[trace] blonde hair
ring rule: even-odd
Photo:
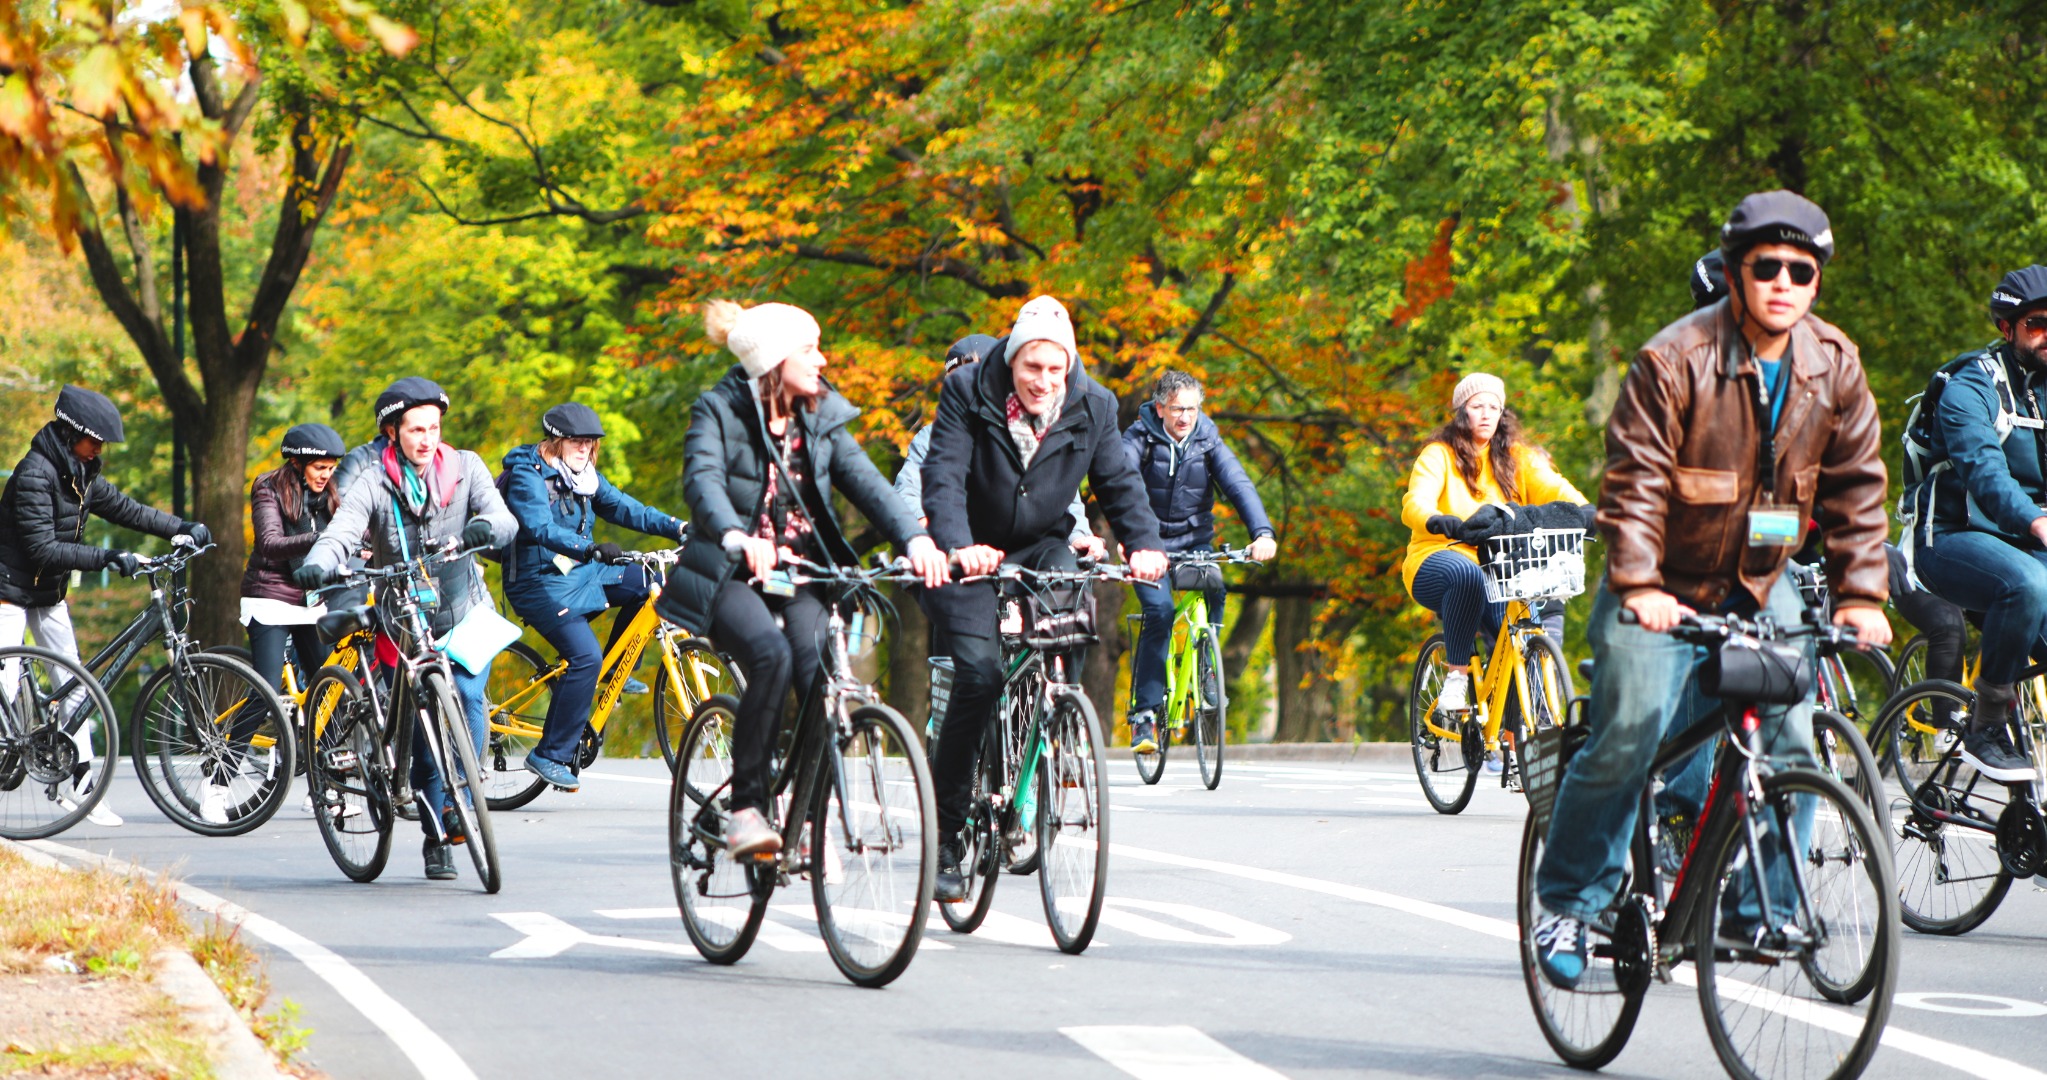
[[[741,305],[731,300],[715,299],[702,304],[705,337],[715,346],[724,348],[744,309]]]

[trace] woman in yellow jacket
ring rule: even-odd
[[[1557,471],[1546,453],[1522,439],[1517,416],[1505,408],[1505,387],[1500,377],[1477,372],[1458,382],[1452,397],[1452,419],[1432,434],[1413,466],[1401,516],[1412,532],[1403,566],[1403,580],[1412,598],[1442,618],[1450,672],[1438,700],[1444,710],[1470,707],[1469,665],[1478,632],[1497,626],[1504,616],[1503,605],[1488,602],[1475,548],[1429,531],[1430,519],[1445,516],[1466,519],[1487,503],[1538,505],[1562,500],[1585,506],[1586,498]],[[1543,615],[1561,633],[1561,604]]]

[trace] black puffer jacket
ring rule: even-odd
[[[72,453],[55,421],[39,431],[0,495],[0,601],[23,607],[49,607],[65,600],[71,571],[99,570],[109,564],[117,552],[83,543],[87,519],[94,515],[120,526],[161,537],[174,536],[181,523],[176,517],[146,506],[120,493],[102,475],[102,461],[82,461]]]
[[[1230,500],[1252,538],[1274,534],[1254,483],[1233,452],[1225,444],[1214,421],[1203,414],[1183,444],[1176,444],[1166,431],[1153,404],[1139,409],[1139,419],[1126,428],[1122,437],[1133,467],[1143,476],[1152,509],[1158,518],[1161,538],[1168,552],[1208,549],[1214,545],[1214,504],[1218,492]]]
[[[685,497],[691,512],[689,535],[680,560],[671,573],[658,603],[661,615],[698,635],[707,632],[714,595],[739,567],[738,559],[723,549],[722,538],[733,529],[750,534],[759,516],[771,460],[760,414],[744,371],[735,366],[693,405],[685,446]],[[830,505],[834,485],[900,548],[925,533],[847,428],[860,411],[828,385],[815,410],[802,410],[794,417],[803,432],[808,471],[822,505],[806,507],[827,555],[835,564],[852,564],[858,560]]]

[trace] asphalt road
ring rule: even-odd
[[[1233,764],[1217,792],[1202,791],[1190,761],[1173,761],[1161,786],[1146,789],[1116,755],[1109,912],[1091,950],[1075,958],[1057,952],[1046,929],[1034,879],[1005,877],[989,925],[972,937],[950,934],[937,917],[913,966],[894,986],[874,992],[845,984],[821,949],[806,888],[784,889],[752,954],[728,969],[699,960],[679,923],[664,853],[665,772],[658,762],[604,761],[576,795],[553,793],[496,820],[507,885],[497,897],[480,893],[463,858],[460,882],[427,883],[408,823],[383,881],[359,886],[340,877],[296,801],[256,834],[218,841],[190,835],[157,816],[129,777],[109,797],[128,825],[74,830],[44,850],[129,859],[256,914],[248,930],[267,950],[276,991],[299,1004],[312,1065],[340,1078],[605,1076],[1074,1077],[1566,1076],[1532,1021],[1512,939],[1514,858],[1525,803],[1485,785],[1464,815],[1443,818],[1426,807],[1412,774],[1388,765]],[[1907,935],[1894,1030],[1940,1041],[1880,1051],[1868,1076],[2040,1076],[2047,1067],[2047,895],[2025,882],[1986,926],[1959,940]],[[1690,989],[1656,986],[1631,1043],[1608,1076],[1721,1077]]]

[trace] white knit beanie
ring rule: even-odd
[[[731,350],[749,379],[758,379],[804,349],[818,345],[821,339],[821,329],[814,317],[802,309],[789,304],[767,303],[744,309],[729,301],[712,301],[705,309],[706,336],[715,344],[722,344]]]
[[[1008,336],[1004,356],[1005,363],[1011,362],[1024,346],[1035,341],[1051,341],[1061,346],[1066,352],[1070,362],[1078,362],[1075,334],[1069,313],[1061,302],[1049,295],[1041,295],[1031,300],[1020,309],[1017,319]]]
[[[1491,394],[1504,409],[1505,403],[1505,388],[1503,380],[1496,376],[1485,373],[1473,373],[1465,377],[1456,385],[1452,399],[1452,412],[1462,411],[1472,398],[1480,394]]]

